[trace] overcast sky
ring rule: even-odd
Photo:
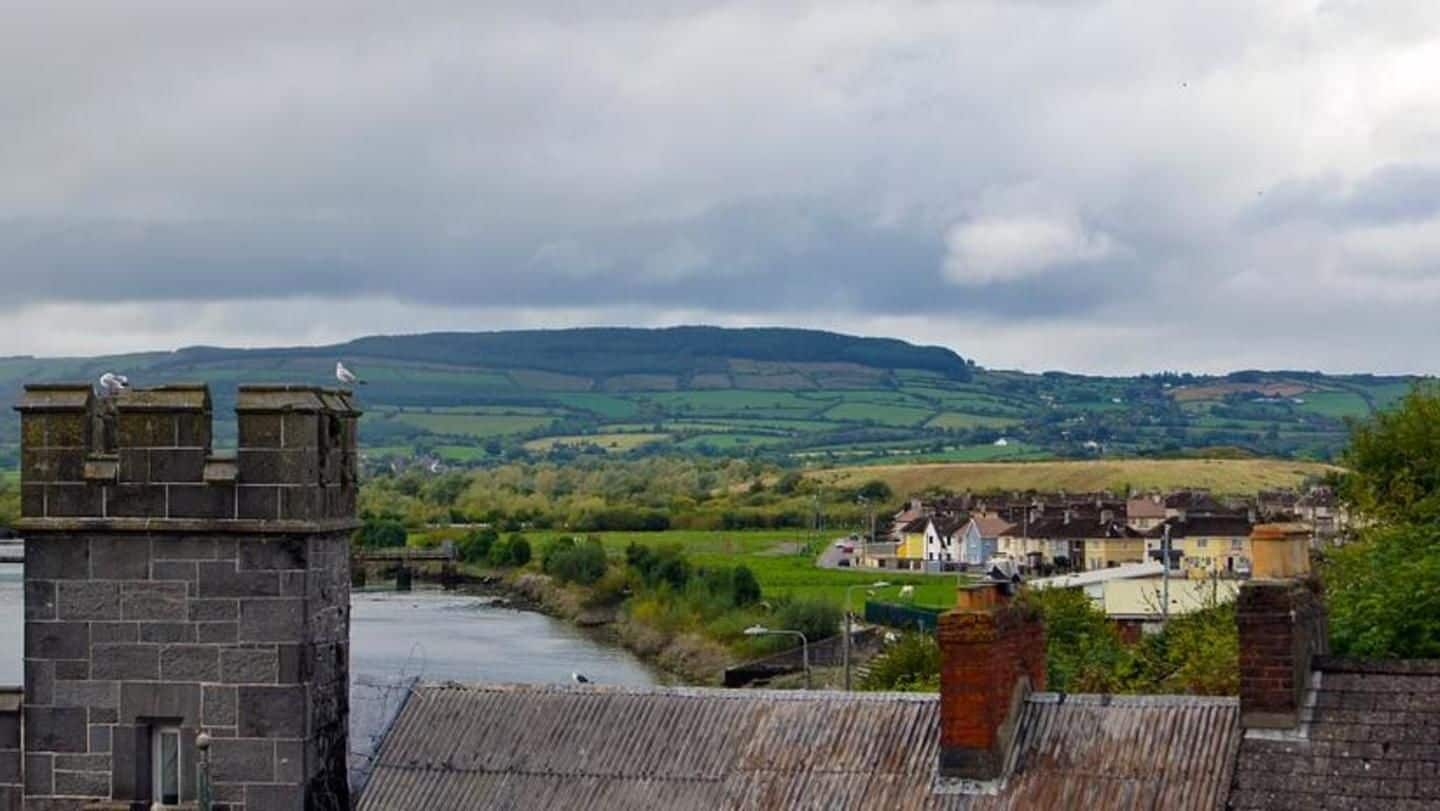
[[[158,2],[19,2],[0,27],[0,354],[69,354],[214,343],[251,346],[333,341],[376,332],[609,324],[717,323],[810,326],[946,345],[986,366],[1106,372],[1257,367],[1440,373],[1440,3],[1319,0],[788,2],[355,0]]]

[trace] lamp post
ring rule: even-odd
[[[802,647],[802,663],[804,675],[804,685],[807,690],[811,688],[810,669],[808,655],[808,639],[802,632],[788,629],[771,629],[760,625],[756,625],[745,629],[744,634],[748,636],[781,635],[792,635],[800,638]]]
[[[210,774],[209,750],[211,743],[211,735],[201,732],[196,739],[196,746],[199,754],[197,766],[197,785],[196,789],[197,807],[200,811],[212,811],[213,805]]]
[[[845,589],[845,620],[844,637],[842,645],[843,657],[844,687],[845,691],[851,691],[852,685],[850,658],[852,627],[851,594],[855,588],[877,589],[889,586],[887,581],[878,581],[869,585],[861,584],[852,585]]]

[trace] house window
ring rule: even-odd
[[[1232,539],[1232,550],[1238,550],[1243,549],[1243,545],[1244,541],[1240,538]]]
[[[1208,539],[1202,538],[1197,540],[1196,544],[1198,548],[1207,548],[1208,544]]]
[[[179,806],[180,800],[182,775],[180,751],[180,730],[176,727],[155,727],[152,732],[152,746],[151,759],[153,808]]]

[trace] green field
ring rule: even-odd
[[[926,423],[926,427],[945,429],[961,429],[982,427],[987,428],[1003,428],[1018,423],[1014,418],[988,416],[954,412],[945,412],[934,417]]]
[[[1338,419],[1349,417],[1364,417],[1370,413],[1370,407],[1366,400],[1357,393],[1345,391],[1308,392],[1299,398],[1305,401],[1297,407],[1300,411],[1317,414]]]
[[[543,416],[528,416],[440,414],[407,411],[394,414],[390,419],[437,434],[466,435],[478,438],[497,437],[527,432],[550,424],[554,418]]]
[[[846,402],[835,406],[824,412],[825,418],[836,421],[857,422],[873,422],[881,425],[907,427],[916,426],[930,418],[934,413],[932,409],[898,405]]]
[[[596,446],[610,453],[623,453],[645,445],[668,440],[670,435],[662,433],[623,432],[625,433],[606,433],[547,437],[526,442],[523,446],[528,450],[539,452],[546,452],[560,445],[577,446]]]
[[[814,534],[796,530],[772,530],[738,532],[673,530],[662,532],[613,532],[597,534],[613,559],[623,558],[625,548],[632,542],[654,547],[673,544],[683,550],[696,566],[747,566],[754,572],[765,597],[790,596],[823,599],[843,604],[847,587],[883,581],[893,583],[891,587],[879,590],[873,599],[896,601],[900,585],[915,585],[915,605],[949,609],[955,604],[956,575],[902,575],[878,572],[858,572],[817,567],[811,554],[779,553],[793,546],[816,542]],[[549,538],[567,533],[548,532],[531,535],[537,546]],[[854,607],[858,612],[866,592],[856,589]]]

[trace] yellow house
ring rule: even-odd
[[[1084,539],[1086,568],[1093,570],[1144,562],[1146,553],[1146,542],[1144,538],[1138,537],[1088,538]]]
[[[1180,564],[1191,577],[1203,577],[1213,574],[1246,575],[1250,572],[1252,558],[1250,540],[1253,525],[1247,515],[1206,515],[1170,519],[1150,532],[1149,548],[1158,552],[1165,528],[1169,527],[1172,547],[1180,556]]]
[[[912,520],[899,529],[899,537],[896,548],[896,557],[901,564],[907,568],[913,568],[905,564],[914,561],[913,569],[920,567],[925,558],[925,533],[929,518],[923,517]]]

